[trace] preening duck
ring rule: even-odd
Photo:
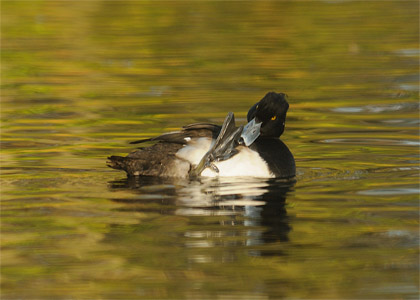
[[[140,144],[148,142],[155,142],[150,146],[141,148],[129,154],[125,157],[117,156],[109,156],[108,166],[115,169],[124,170],[128,176],[148,176],[177,177],[206,176],[210,177],[223,176],[246,176],[270,178],[291,178],[295,176],[295,160],[288,148],[279,138],[284,131],[286,116],[289,106],[286,95],[282,93],[269,92],[258,102],[251,107],[247,115],[248,125],[236,127],[233,114],[229,113],[222,125],[218,125],[206,123],[197,123],[184,126],[180,131],[166,133],[157,137],[131,142],[133,144]]]

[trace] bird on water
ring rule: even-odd
[[[184,126],[180,131],[165,133],[157,137],[131,142],[131,144],[142,144],[153,141],[153,145],[137,149],[126,156],[108,156],[108,166],[112,168],[125,171],[128,176],[189,177],[204,176],[208,177],[225,176],[247,176],[269,178],[294,178],[296,170],[294,157],[286,145],[279,139],[285,128],[286,115],[289,107],[286,94],[273,92],[269,92],[249,109],[247,116],[248,125],[236,127],[233,113],[229,113],[222,126],[208,123],[197,123]]]

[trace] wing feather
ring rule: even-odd
[[[188,142],[192,138],[203,137],[207,137],[216,139],[220,132],[221,126],[208,123],[196,123],[190,124],[185,126],[179,131],[168,132],[156,137],[143,139],[131,142],[129,144],[137,144],[154,141],[161,142],[167,142],[171,143],[184,144]]]

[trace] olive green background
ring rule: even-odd
[[[419,272],[418,237],[418,118],[419,22],[417,1],[99,1],[1,1],[1,247],[2,299],[136,299],[143,298],[232,299],[326,298],[343,299],[414,299],[418,297]],[[126,181],[124,173],[106,168],[107,155],[124,155],[134,148],[126,142],[159,134],[193,122],[222,123],[228,111],[234,112],[238,123],[243,124],[249,107],[271,90],[289,94],[290,107],[283,140],[295,155],[297,166],[297,182],[286,195],[285,213],[280,216],[286,237],[268,242],[258,237],[275,228],[264,223],[262,195],[268,188],[282,184],[250,179],[194,182],[182,181],[144,182],[137,188]]]

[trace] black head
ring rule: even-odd
[[[259,102],[252,106],[247,115],[248,122],[255,118],[255,121],[258,123],[262,122],[260,133],[260,137],[280,137],[284,130],[285,126],[286,114],[289,107],[287,100],[287,95],[283,93],[269,92],[262,98]]]

